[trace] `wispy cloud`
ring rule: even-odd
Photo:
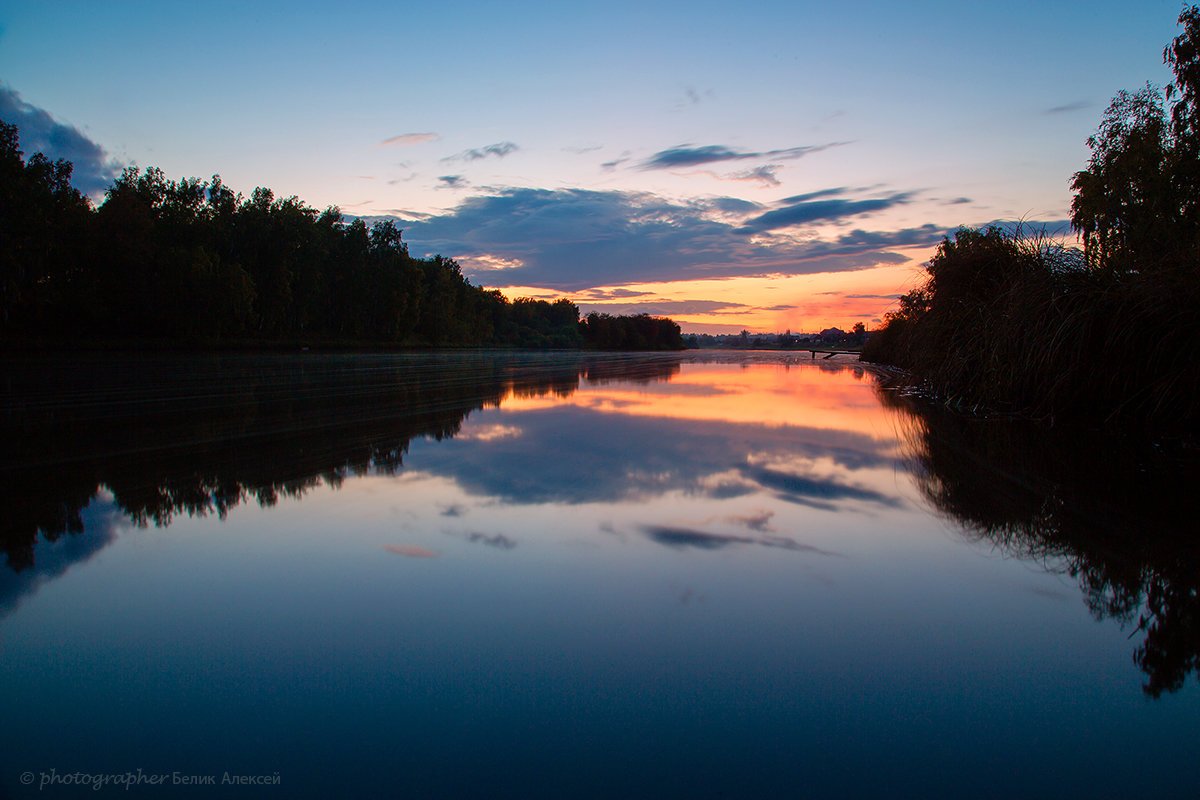
[[[677,105],[679,108],[698,105],[705,101],[714,99],[716,95],[715,91],[711,88],[700,90],[693,86],[690,85],[683,87],[683,99]]]
[[[470,185],[462,175],[445,175],[437,177],[440,183],[436,188],[465,188]]]
[[[1049,114],[1055,114],[1068,113],[1087,109],[1093,106],[1091,103],[1084,101],[1075,101],[1046,109],[1044,113]]]
[[[437,140],[439,138],[438,134],[430,132],[423,133],[408,133],[395,136],[384,140],[378,143],[378,146],[411,146]]]
[[[845,142],[835,142],[818,145],[802,146],[758,152],[741,151],[722,145],[712,145],[696,146],[686,144],[660,151],[641,163],[639,168],[648,170],[687,168],[722,162],[753,159],[783,160],[800,158],[808,154],[845,144]]]
[[[714,550],[738,544],[747,544],[831,556],[837,554],[781,536],[765,536],[757,537],[711,533],[689,528],[651,525],[642,527],[643,534],[656,543],[676,549],[690,548],[704,550]]]
[[[511,538],[503,534],[497,534],[489,535],[479,532],[472,532],[465,535],[465,539],[469,542],[483,544],[497,549],[506,550],[514,549],[518,543]]]
[[[757,167],[753,169],[724,176],[724,179],[738,181],[756,182],[766,186],[777,186],[781,185],[781,181],[777,178],[776,173],[781,165],[770,164]]]
[[[765,488],[774,490],[778,498],[793,503],[827,509],[834,508],[833,502],[848,499],[894,507],[898,505],[896,498],[869,489],[853,486],[832,478],[804,475],[765,466],[746,466],[742,473]]]
[[[579,295],[579,299],[592,300],[600,300],[623,299],[634,297],[641,297],[648,296],[652,293],[645,291],[639,291],[620,288],[609,290],[591,289],[586,290]]]
[[[518,145],[508,141],[504,141],[481,148],[466,150],[454,155],[446,157],[440,160],[444,162],[459,161],[473,161],[480,160],[490,157],[502,158],[519,149]]]
[[[71,183],[84,194],[96,198],[109,188],[121,170],[122,164],[108,157],[105,150],[75,127],[58,122],[46,111],[22,100],[19,93],[6,86],[0,86],[0,119],[18,126],[21,149],[27,158],[38,151],[52,160],[66,159],[73,164]]]
[[[752,530],[760,532],[769,532],[773,530],[770,524],[771,519],[775,516],[775,512],[767,510],[760,510],[758,511],[744,515],[734,515],[723,517],[722,521],[741,524]]]

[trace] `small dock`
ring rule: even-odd
[[[813,360],[815,360],[817,353],[824,353],[823,359],[829,359],[836,355],[840,354],[859,355],[861,350],[854,350],[830,348],[817,348],[803,347],[796,349],[809,351]]]

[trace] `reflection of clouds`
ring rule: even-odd
[[[460,432],[457,437],[466,440],[475,440],[487,442],[520,436],[522,432],[520,427],[508,425],[494,424],[468,428]]]
[[[837,508],[832,501],[849,500],[876,503],[894,508],[901,505],[896,498],[887,496],[873,490],[857,487],[832,478],[821,478],[793,473],[766,467],[746,466],[745,471],[746,475],[763,487],[774,491],[776,497],[785,501],[828,510]]]
[[[740,469],[734,468],[698,478],[696,489],[698,494],[715,499],[730,499],[747,495],[756,492],[759,487],[743,475]]]
[[[437,553],[419,545],[409,544],[384,545],[384,549],[389,552],[410,558],[433,558],[437,557]]]
[[[773,530],[770,525],[770,520],[775,516],[775,512],[767,510],[762,510],[750,514],[742,515],[729,515],[721,517],[719,520],[730,523],[743,525],[749,529],[761,532],[769,532]]]
[[[834,556],[838,554],[780,536],[755,537],[713,533],[689,528],[666,526],[647,525],[641,527],[642,532],[652,541],[670,548],[682,550],[688,548],[704,550],[715,550],[738,544],[747,544],[829,556]]]
[[[854,485],[855,470],[905,468],[892,451],[893,444],[861,433],[793,425],[785,428],[750,423],[612,414],[573,404],[489,413],[511,416],[518,412],[522,436],[493,439],[484,446],[455,438],[428,447],[416,442],[409,458],[411,468],[452,478],[469,494],[495,498],[515,504],[608,502],[658,496],[674,490],[722,500],[765,491],[793,500],[830,504],[836,500],[856,500],[895,505],[893,498]],[[775,466],[819,462],[826,477],[801,476]]]
[[[509,537],[502,534],[497,534],[489,535],[479,532],[471,532],[466,534],[464,538],[469,542],[482,544],[499,549],[506,550],[514,549],[518,543]]]
[[[0,569],[0,616],[6,616],[16,609],[24,598],[33,594],[45,583],[59,577],[76,564],[87,562],[97,553],[117,539],[117,529],[128,521],[105,491],[92,501],[80,514],[83,524],[83,532],[61,535],[52,542],[39,535],[34,545],[33,565],[18,572],[6,568]]]

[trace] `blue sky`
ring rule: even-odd
[[[0,116],[23,126],[23,148],[75,159],[80,187],[97,193],[123,165],[158,166],[174,178],[220,174],[227,185],[248,195],[257,185],[350,215],[399,217],[414,255],[437,252],[458,259],[474,282],[515,295],[570,296],[584,307],[671,314],[689,330],[809,330],[877,319],[906,288],[943,234],[957,226],[1021,219],[1057,225],[1068,216],[1070,176],[1087,161],[1086,142],[1115,92],[1169,80],[1160,53],[1176,32],[1176,2],[944,3],[671,2],[207,3],[0,3]]]

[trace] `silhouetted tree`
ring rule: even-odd
[[[59,306],[70,301],[70,283],[84,266],[84,250],[90,222],[90,204],[69,182],[73,166],[65,160],[51,161],[39,152],[23,161],[17,126],[0,121],[0,331],[40,326],[52,321],[51,314]]]
[[[39,337],[103,336],[197,343],[305,343],[578,348],[585,342],[576,305],[567,299],[509,301],[500,293],[471,285],[456,262],[441,256],[413,259],[395,222],[345,221],[336,207],[319,213],[295,197],[277,198],[270,189],[258,187],[246,198],[233,192],[215,174],[209,183],[195,178],[169,180],[160,169],[128,167],[114,182],[98,210],[69,185],[71,166],[67,161],[51,162],[38,153],[23,162],[15,126],[4,123],[0,135],[0,334]],[[676,347],[669,324],[647,318],[620,318],[620,346],[634,350]]]

